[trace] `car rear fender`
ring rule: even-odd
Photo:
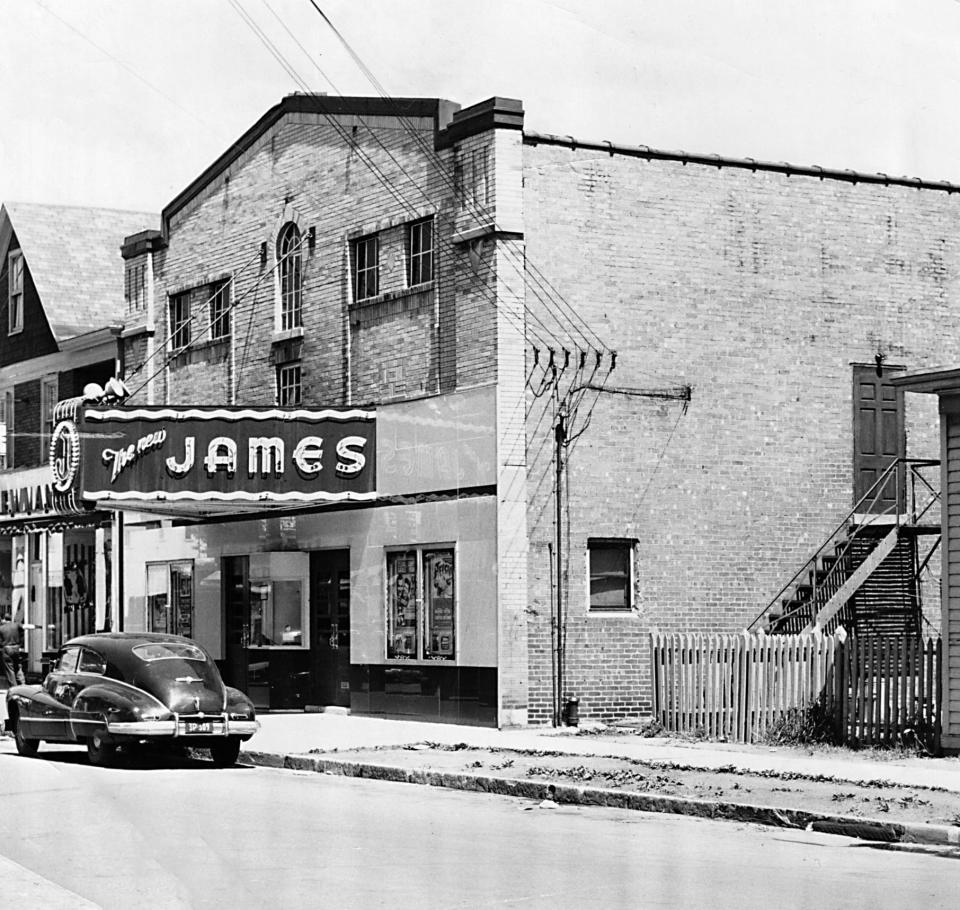
[[[232,713],[237,712],[254,714],[254,709],[253,704],[250,698],[240,690],[229,686],[225,686],[226,698],[226,709]]]
[[[87,686],[77,696],[71,714],[71,721],[75,728],[75,732],[79,734],[81,725],[89,727],[89,722],[112,720],[128,722],[139,720],[145,710],[157,715],[167,716],[170,712],[160,701],[148,693],[135,687],[111,681],[105,681]]]

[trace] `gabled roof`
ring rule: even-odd
[[[6,255],[12,231],[16,236],[54,337],[58,344],[75,337],[122,321],[124,313],[124,265],[120,250],[126,236],[153,226],[158,222],[158,214],[108,209],[7,202],[0,209],[0,255]]]
[[[167,236],[170,219],[253,145],[271,128],[284,117],[299,114],[315,114],[328,118],[344,115],[372,118],[382,117],[409,118],[432,117],[436,132],[446,127],[460,108],[460,104],[437,98],[332,96],[320,94],[295,93],[284,97],[281,102],[271,108],[173,200],[164,209],[162,215],[162,231]]]

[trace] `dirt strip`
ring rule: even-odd
[[[497,781],[527,782],[518,794],[534,798],[550,798],[561,788],[574,794],[585,789],[657,797],[650,805],[665,806],[658,811],[673,811],[663,798],[718,806],[755,807],[763,812],[787,812],[798,823],[806,817],[849,818],[905,825],[960,825],[960,794],[939,788],[907,787],[888,782],[848,782],[827,777],[793,773],[749,772],[730,765],[713,771],[667,762],[651,762],[612,757],[586,757],[543,751],[525,751],[420,743],[411,746],[327,751],[316,750],[285,766],[320,764],[314,770],[397,779],[397,774],[369,774],[378,767],[399,770],[401,778],[428,783],[428,775],[465,775]],[[255,764],[278,765],[270,757],[250,752],[250,758]],[[697,811],[687,814],[711,814]]]

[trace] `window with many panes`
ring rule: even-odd
[[[43,378],[41,385],[41,428],[40,451],[41,458],[45,463],[48,453],[48,448],[52,435],[54,423],[54,411],[58,398],[58,377],[54,375]]]
[[[295,223],[289,222],[281,229],[277,243],[277,254],[280,288],[280,330],[302,327],[302,279],[301,234]]]
[[[214,340],[229,338],[231,332],[230,307],[230,281],[226,280],[210,286],[209,308],[210,330],[210,337]]]
[[[358,301],[377,296],[379,292],[379,236],[371,235],[353,241],[353,284],[354,300]]]
[[[170,296],[169,307],[169,336],[173,350],[180,350],[189,346],[191,338],[190,323],[190,295],[188,291]]]
[[[9,303],[8,334],[18,333],[23,330],[24,262],[22,254],[18,251],[9,253],[8,262],[8,277]]]
[[[589,538],[588,544],[589,605],[590,611],[630,611],[633,606],[633,554],[635,542],[630,539]]]
[[[407,276],[408,286],[414,286],[432,281],[433,277],[434,250],[433,245],[433,217],[409,224],[407,234]]]
[[[455,553],[451,546],[426,546],[397,551],[388,551],[386,555],[387,599],[387,658],[401,660],[454,660],[456,653],[455,624],[456,620]]]
[[[300,405],[302,401],[301,363],[299,361],[278,365],[277,370],[277,404],[282,407],[295,407]]]
[[[146,568],[147,622],[149,631],[192,637],[194,632],[194,566],[191,559],[173,562],[147,563]]]

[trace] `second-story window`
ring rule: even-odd
[[[19,250],[10,253],[8,262],[9,302],[8,334],[13,334],[23,330],[23,301],[24,271],[23,257]]]
[[[297,407],[302,403],[301,362],[292,362],[277,366],[277,404],[282,407]]]
[[[170,296],[169,311],[169,334],[172,350],[177,351],[189,346],[191,338],[190,327],[190,296],[189,291]]]
[[[379,292],[379,237],[375,234],[355,240],[353,244],[353,282],[354,300],[358,301],[377,296]]]
[[[217,340],[228,338],[231,333],[230,308],[230,281],[226,280],[210,287],[209,309],[210,323],[210,339]]]
[[[433,280],[433,217],[411,223],[408,227],[407,246],[407,274],[408,286],[416,286]]]
[[[146,267],[144,262],[127,262],[125,270],[125,295],[128,312],[132,314],[142,312],[145,307],[146,299]]]
[[[58,398],[58,377],[54,375],[43,378],[41,386],[41,426],[40,455],[42,463],[47,460],[48,448],[52,435],[54,423],[54,411]]]
[[[11,388],[0,394],[0,470],[13,467],[13,441],[14,393]]]
[[[289,222],[281,229],[277,244],[277,254],[280,284],[280,329],[286,330],[302,326],[302,275],[301,234],[295,223]]]

